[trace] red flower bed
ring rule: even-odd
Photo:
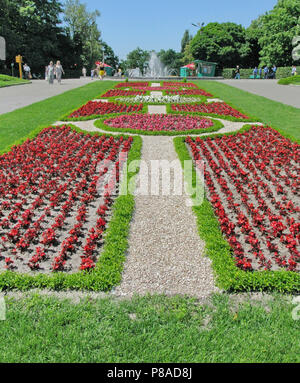
[[[138,115],[132,115],[128,116],[124,115],[104,121],[105,124],[114,128],[118,128],[122,129],[127,128],[144,131],[184,131],[198,129],[206,129],[213,126],[213,122],[207,119],[199,117],[175,115],[145,115],[142,114]]]
[[[124,82],[116,85],[115,88],[135,88],[146,87],[150,84],[147,82]]]
[[[75,132],[67,126],[60,128],[46,128],[33,140],[28,140],[20,146],[12,148],[10,152],[0,157],[0,267],[19,271],[38,270],[42,272],[55,271],[75,271],[94,268],[103,240],[103,234],[106,228],[119,179],[119,171],[131,146],[132,138],[126,140],[122,138],[91,136]]]
[[[197,89],[179,90],[172,90],[174,89],[166,91],[167,94],[174,95],[174,94],[177,95],[185,96],[186,95],[201,95],[207,97],[213,97],[211,94],[201,89]]]
[[[115,97],[126,96],[124,97],[140,95],[143,95],[147,92],[144,90],[121,90],[113,89],[115,90],[110,90],[106,92],[106,93],[101,96],[104,98]]]
[[[89,101],[88,103],[72,113],[67,117],[72,118],[85,117],[95,115],[102,115],[116,113],[128,113],[141,111],[143,107],[143,104],[136,105],[136,104],[128,106],[124,104],[98,102],[94,101]]]
[[[220,138],[202,140],[198,138],[194,141],[188,137],[186,141],[192,153],[194,160],[205,160],[205,178],[207,194],[220,224],[223,233],[232,248],[237,266],[245,270],[274,270],[287,269],[291,271],[300,271],[300,211],[299,203],[300,185],[300,145],[293,143],[270,128],[252,127],[250,131],[232,136],[224,136]]]
[[[172,110],[175,111],[180,112],[201,113],[214,114],[222,116],[222,115],[227,116],[231,116],[237,118],[244,119],[248,119],[249,117],[245,115],[234,109],[225,103],[221,102],[212,102],[214,103],[204,104],[206,103],[198,104],[180,104],[172,105]]]

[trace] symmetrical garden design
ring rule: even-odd
[[[85,132],[69,124],[41,129],[22,144],[14,147],[0,157],[0,269],[7,270],[0,274],[0,288],[21,288],[40,287],[109,290],[120,282],[127,248],[130,223],[134,207],[134,198],[132,194],[119,195],[121,173],[126,170],[124,161],[140,160],[142,141],[138,135],[183,136],[173,140],[182,165],[185,160],[194,160],[193,177],[195,182],[198,161],[205,162],[205,199],[203,204],[194,208],[201,238],[205,240],[207,252],[211,258],[218,285],[227,290],[263,290],[300,291],[300,213],[299,200],[300,186],[299,175],[300,146],[269,127],[249,125],[240,130],[242,122],[259,121],[225,102],[208,101],[215,96],[193,83],[181,82],[161,82],[152,87],[151,82],[122,82],[98,97],[103,100],[91,100],[61,118],[62,121],[96,120],[93,127],[100,132]],[[148,105],[166,104],[167,114],[148,114]],[[224,128],[225,121],[238,127],[233,133],[211,134]],[[125,179],[125,188],[138,169]],[[126,132],[135,136],[124,136]]]

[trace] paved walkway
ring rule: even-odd
[[[88,76],[85,80],[84,78],[78,79],[70,79],[62,80],[62,84],[60,85],[55,81],[54,85],[49,85],[49,83],[44,80],[33,80],[31,84],[22,85],[0,88],[0,114],[8,113],[19,108],[21,108],[42,100],[52,97],[65,92],[72,89],[80,87],[92,81]]]
[[[300,86],[289,86],[279,85],[277,80],[250,80],[242,79],[240,80],[219,80],[217,81],[243,90],[248,92],[268,98],[272,100],[280,102],[284,104],[290,105],[297,108],[300,108]]]

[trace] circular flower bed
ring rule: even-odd
[[[169,115],[162,115],[158,114],[150,115],[135,114],[131,115],[125,115],[105,120],[104,124],[114,128],[126,129],[130,129],[140,131],[150,131],[155,132],[166,131],[170,132],[175,131],[186,131],[206,129],[210,128],[214,125],[213,121],[208,119],[195,116]]]

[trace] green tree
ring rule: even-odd
[[[180,66],[181,66],[182,54],[171,49],[167,50],[161,50],[158,54],[158,56],[162,62],[169,70],[172,74],[179,74]]]
[[[190,42],[192,40],[192,36],[189,32],[189,30],[185,30],[181,43],[181,53],[184,53],[186,47]]]
[[[104,50],[105,63],[106,63],[114,68],[116,68],[120,65],[118,56],[116,56],[112,48],[105,42],[101,40],[102,49]]]
[[[190,49],[192,56],[196,59],[211,61],[218,63],[220,67],[232,67],[236,65],[247,65],[247,60],[248,62],[251,55],[250,43],[246,41],[246,33],[245,28],[234,23],[214,23],[210,23],[203,27],[190,42]]]
[[[97,19],[100,15],[98,9],[92,12],[88,12],[86,4],[82,4],[79,0],[67,0],[65,4],[64,19],[68,33],[74,43],[77,55],[79,55],[82,64],[90,68],[94,65],[94,62],[100,58],[102,54],[102,46],[100,38],[102,33],[98,30],[97,23]]]
[[[181,64],[186,65],[194,61],[195,59],[192,53],[191,44],[191,42],[185,46],[185,49],[181,60]]]
[[[61,26],[59,26],[62,9],[62,4],[57,0],[0,0],[0,6],[1,10],[0,17],[0,34],[6,39],[7,45],[7,59],[6,64],[10,69],[10,63],[14,63],[16,54],[21,54],[26,62],[29,64],[33,72],[38,72],[42,73],[46,64],[51,60],[64,59],[63,61],[74,62],[72,42]]]
[[[293,47],[292,42],[293,38],[299,34],[300,30],[300,0],[279,0],[278,2],[272,10],[264,15],[259,17],[258,21],[255,21],[254,28],[256,32],[260,49],[260,61],[262,65],[270,65],[275,64],[278,66],[288,66],[293,64],[292,53]],[[249,27],[253,29],[253,24]]]
[[[125,64],[125,66],[123,62],[123,67],[126,67],[126,69],[130,69],[139,68],[141,73],[144,74],[148,62],[150,57],[150,52],[149,52],[138,47],[127,55],[127,59]]]

